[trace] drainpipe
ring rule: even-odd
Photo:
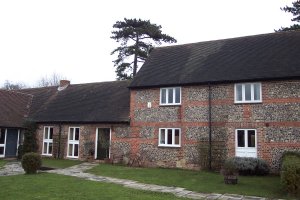
[[[212,84],[208,83],[208,91],[209,95],[208,95],[209,111],[208,115],[209,121],[209,170],[213,169],[212,168],[212,127],[211,112],[211,85]]]
[[[61,129],[61,124],[59,124],[59,132],[58,145],[58,156],[56,157],[60,158],[61,146],[61,131],[62,127]]]

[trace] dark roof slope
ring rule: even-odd
[[[130,85],[131,88],[164,86],[173,85],[202,84],[210,82],[213,83],[223,82],[246,81],[296,78],[300,78],[300,31],[292,31],[243,37],[228,39],[173,46],[155,48]]]
[[[4,90],[0,90],[0,127],[22,127],[23,125],[24,120],[28,115],[32,99],[32,95],[30,95],[18,92]]]
[[[34,95],[32,109],[30,112],[30,116],[34,121],[41,122],[65,122],[88,123],[103,123],[107,122],[116,123],[129,121],[129,91],[128,87],[129,83],[128,81],[116,81],[112,82],[106,82],[70,85],[65,89],[61,91],[57,91],[57,87],[29,89],[25,91],[23,91]]]
[[[30,88],[26,89],[18,90],[20,92],[32,95],[33,96],[32,101],[32,103],[30,107],[29,116],[32,116],[41,109],[51,102],[51,100],[55,97],[58,92],[57,90],[57,86],[53,86],[49,87],[35,88]]]

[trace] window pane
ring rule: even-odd
[[[171,145],[172,143],[172,129],[167,129],[167,144]]]
[[[47,149],[48,143],[44,142],[44,152],[42,153],[47,154]]]
[[[0,144],[4,144],[5,142],[5,129],[1,129],[0,136]]]
[[[52,154],[52,143],[49,143],[49,149],[48,154]]]
[[[160,144],[165,144],[165,129],[161,129],[160,140]]]
[[[79,140],[79,128],[76,128],[75,131],[75,140]]]
[[[0,147],[0,155],[4,155],[4,147]]]
[[[241,84],[237,84],[236,87],[236,101],[242,101],[242,85]]]
[[[245,100],[247,101],[251,101],[251,84],[245,84]]]
[[[74,128],[70,128],[69,140],[73,140]]]
[[[173,103],[173,88],[169,88],[171,89],[168,89],[168,103]]]
[[[72,156],[73,152],[73,144],[69,144],[69,156]]]
[[[53,139],[53,128],[50,128],[50,134],[49,132],[50,136],[49,134],[49,139]]]
[[[78,156],[78,144],[75,144],[74,147],[74,156]]]
[[[161,92],[161,103],[164,104],[166,103],[166,89],[162,89]]]
[[[255,131],[253,130],[249,130],[248,133],[248,147],[255,147]]]
[[[179,145],[179,129],[175,129],[175,144],[178,145]]]
[[[44,138],[47,139],[48,139],[48,127],[45,128]]]
[[[260,100],[261,99],[260,94],[260,88],[261,88],[259,83],[255,83],[254,86],[254,100]]]
[[[245,137],[244,130],[238,130],[237,134],[238,146],[239,147],[245,147]]]
[[[180,103],[180,88],[175,88],[175,103]]]

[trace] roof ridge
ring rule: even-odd
[[[74,84],[70,84],[70,86],[83,85],[89,85],[96,84],[109,83],[124,82],[129,82],[132,80],[116,80],[112,81],[108,81],[98,82],[82,83]]]
[[[18,93],[19,94],[31,96],[33,98],[34,95],[30,94],[17,91],[13,90],[9,90],[8,92]]]
[[[234,37],[224,38],[220,39],[206,40],[198,42],[194,42],[181,44],[176,44],[167,46],[163,46],[155,47],[154,50],[157,49],[173,48],[183,46],[187,46],[196,44],[205,43],[211,43],[221,41],[236,40],[246,38],[258,37],[259,36],[275,35],[292,34],[290,33],[300,32],[300,30],[293,30],[291,31],[275,32],[267,33],[263,33],[259,34],[249,35]]]

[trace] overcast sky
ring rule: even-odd
[[[125,18],[135,18],[148,19],[152,22],[162,26],[162,31],[177,39],[178,44],[188,43],[266,33],[270,33],[282,26],[290,26],[292,15],[281,11],[280,8],[290,4],[295,0],[158,0],[145,1],[141,0],[119,0],[109,1],[99,0],[95,1],[89,0],[0,0],[0,86],[7,80],[14,82],[21,82],[33,87],[39,79],[54,72],[65,76],[73,83],[97,82],[115,80],[115,73],[110,53],[118,44],[110,38],[113,24],[117,21]]]

